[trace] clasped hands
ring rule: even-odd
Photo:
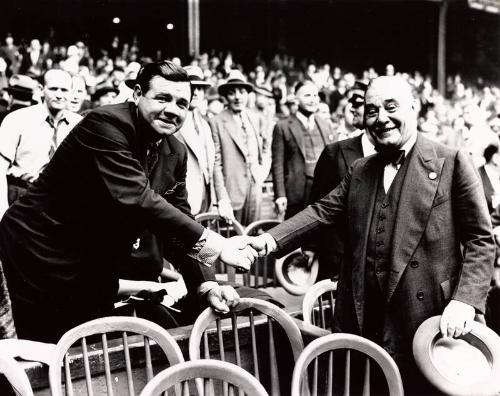
[[[223,248],[219,257],[220,260],[227,264],[245,272],[250,270],[251,266],[258,257],[262,257],[274,250],[275,246],[272,246],[273,238],[268,234],[264,234],[256,237],[244,236],[236,236],[226,240],[226,244]]]

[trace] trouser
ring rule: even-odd
[[[255,221],[260,220],[262,197],[262,184],[257,184],[252,181],[248,186],[246,194],[244,203],[241,209],[234,210],[234,214],[235,218],[238,222],[244,226],[246,226]]]

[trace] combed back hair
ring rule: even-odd
[[[310,79],[305,79],[304,81],[300,81],[296,84],[294,89],[294,93],[297,94],[302,87],[308,85],[312,85],[316,86],[314,82]]]
[[[485,149],[483,155],[486,162],[487,163],[489,163],[491,160],[494,154],[498,153],[499,151],[499,146],[495,144],[489,144]]]
[[[191,92],[191,97],[193,92],[187,72],[183,68],[178,66],[172,62],[167,60],[144,64],[139,71],[135,82],[140,86],[144,95],[150,88],[150,83],[154,76],[159,76],[173,82],[187,82],[190,84]]]

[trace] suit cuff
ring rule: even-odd
[[[213,265],[220,255],[226,243],[226,239],[220,235],[208,229],[205,229],[201,236],[192,249],[187,255],[192,258],[205,265],[209,267]]]
[[[278,246],[276,241],[272,235],[268,233],[264,233],[261,237],[265,239],[266,247],[266,255],[273,252],[277,250]]]

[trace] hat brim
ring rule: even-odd
[[[190,82],[193,87],[199,87],[208,88],[212,86],[213,85],[206,81],[191,80]]]
[[[115,88],[105,88],[107,89],[103,89],[97,90],[92,96],[91,94],[91,99],[92,101],[96,101],[100,99],[103,96],[107,94],[112,92],[116,94],[117,95],[119,94],[119,90]]]
[[[223,84],[218,87],[218,91],[221,96],[225,96],[228,90],[232,88],[243,88],[247,90],[248,92],[252,92],[254,89],[253,85],[249,83],[239,82],[228,82]]]
[[[275,273],[278,281],[286,291],[293,295],[299,296],[305,294],[315,282],[318,274],[319,266],[317,256],[315,256],[310,264],[310,271],[308,279],[304,283],[300,284],[297,283],[289,277],[286,271],[287,267],[295,260],[300,259],[303,255],[301,249],[297,249],[291,252],[275,261]]]
[[[413,352],[416,363],[422,373],[432,385],[445,394],[461,395],[484,394],[497,394],[500,389],[498,381],[500,377],[500,337],[492,330],[478,322],[474,322],[470,333],[457,339],[443,339],[440,334],[439,323],[442,316],[434,316],[423,322],[418,329],[413,339]],[[489,367],[489,372],[485,372],[481,375],[472,375],[465,381],[458,375],[453,378],[449,375],[450,367],[441,367],[436,356],[436,343],[440,340],[449,340],[451,343],[465,341],[477,352],[482,354],[487,363],[484,367]],[[465,360],[457,355],[457,362]],[[459,354],[448,349],[452,353]]]

